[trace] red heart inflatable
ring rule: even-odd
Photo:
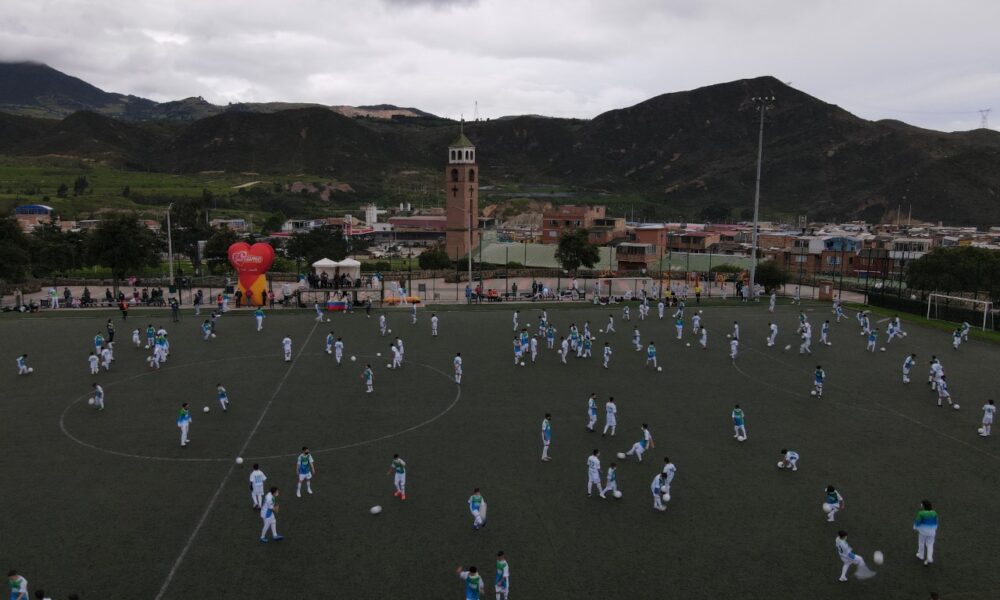
[[[251,246],[243,241],[231,245],[228,250],[228,254],[231,264],[238,273],[240,282],[245,290],[249,290],[260,275],[266,272],[273,262],[275,253],[273,247],[266,243],[256,243]]]

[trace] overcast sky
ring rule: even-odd
[[[527,113],[588,118],[663,93],[760,75],[773,75],[810,94],[869,119],[894,118],[932,129],[957,130],[979,127],[979,108],[994,107],[991,129],[1000,124],[1000,0],[561,0],[3,0],[0,16],[0,60],[36,60],[110,91],[133,94],[161,101],[199,95],[217,104],[232,101],[296,101],[351,105],[385,103],[417,107],[443,116],[472,118],[477,99],[481,118]]]

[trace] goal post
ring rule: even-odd
[[[984,331],[993,325],[993,301],[975,299],[938,293],[929,293],[927,301],[927,320],[941,320],[955,322],[969,322],[980,326]]]
[[[596,279],[596,286],[601,297],[622,298],[640,298],[644,289],[648,297],[655,297],[654,287],[655,281],[652,277],[607,277]]]

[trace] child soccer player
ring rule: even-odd
[[[958,350],[962,342],[962,338],[963,334],[961,326],[954,330],[953,335],[953,349]]]
[[[97,356],[92,351],[88,358],[90,369],[90,375],[97,375],[99,372],[99,360]]]
[[[101,350],[102,366],[105,371],[110,371],[112,357],[110,348],[106,346]]]
[[[636,351],[641,351],[642,347],[640,341],[640,333],[637,327],[634,327],[633,334],[633,344]]]
[[[554,348],[556,328],[550,323],[546,329],[546,340],[548,349],[552,349]]]
[[[543,419],[541,426],[542,446],[543,445],[541,459],[543,461],[548,461],[551,459],[548,455],[549,448],[552,436],[551,417],[550,413],[546,413]]]
[[[431,322],[431,331],[432,337],[438,337],[438,330],[439,320],[436,313],[432,313]]]
[[[496,600],[507,600],[509,596],[510,584],[509,566],[507,560],[503,551],[499,551],[497,555],[495,587]]]
[[[141,346],[140,330],[137,328],[132,331],[132,342],[135,347],[138,348]]]
[[[868,334],[866,350],[870,352],[875,352],[876,348],[878,333],[878,328],[875,328]]]
[[[513,340],[514,358],[514,366],[516,366],[521,362],[522,358],[522,348],[520,340],[516,336]]]
[[[468,499],[468,503],[473,519],[473,530],[477,530],[485,526],[485,501],[478,488],[474,488],[472,496]]]
[[[99,333],[94,336],[94,343],[95,351],[99,355],[104,345],[104,337]]]
[[[731,360],[735,361],[738,355],[738,349],[739,343],[738,339],[734,338],[730,340],[730,356]]]
[[[671,498],[671,485],[677,470],[676,466],[670,461],[669,457],[664,457],[664,465],[661,472],[663,476],[661,483],[661,493],[665,502],[669,502]]]
[[[617,476],[617,466],[615,462],[611,462],[607,470],[606,477],[606,485],[602,493],[606,496],[609,492],[613,494],[616,491],[618,491]]]
[[[683,317],[678,317],[675,321],[675,328],[677,335],[677,339],[683,339],[683,332],[684,324]]]
[[[775,344],[776,337],[778,333],[778,326],[773,322],[768,324],[769,326],[769,335],[766,341],[766,345],[769,347],[773,347]]]
[[[462,377],[463,371],[463,361],[460,352],[455,354],[457,355],[453,358],[454,376],[455,383],[460,385]]]
[[[701,327],[700,331],[701,335],[699,341],[700,346],[704,349],[707,349],[707,337],[708,333],[707,328]]]
[[[793,471],[797,471],[797,462],[799,458],[799,454],[797,452],[786,449],[781,449],[780,454],[781,458],[778,463],[778,469],[789,469]]]
[[[739,325],[737,321],[733,321],[733,331],[731,336],[733,340],[739,340],[739,335],[740,331],[739,329]]]
[[[845,504],[843,497],[836,489],[833,485],[828,485],[826,489],[824,502],[822,506],[823,511],[827,514],[827,522],[834,522],[836,513],[843,509]]]
[[[103,387],[96,383],[92,383],[92,387],[94,391],[94,407],[100,411],[104,410],[105,406],[104,402],[105,398]]]
[[[692,318],[692,332],[695,336],[700,332],[701,328],[701,320],[702,318],[699,310],[699,313],[694,314]]]
[[[512,316],[513,330],[515,333],[518,329],[518,325],[519,311],[515,310],[514,310]]]
[[[16,358],[16,362],[18,369],[18,375],[28,375],[31,371],[27,364],[27,354],[23,354]]]
[[[830,346],[831,344],[828,339],[829,335],[830,325],[829,320],[825,320],[821,327],[821,335],[820,344]]]
[[[392,354],[392,360],[391,364],[390,369],[398,369],[401,365],[402,358],[398,347],[394,344],[390,344],[390,350]]]
[[[465,596],[466,600],[480,600],[481,595],[484,591],[484,584],[475,566],[471,566],[467,571],[462,569],[460,565],[456,571],[465,584]]]
[[[335,340],[333,331],[330,331],[327,335],[325,339],[325,351],[328,355],[332,353],[333,346]]]
[[[655,370],[657,367],[656,349],[654,343],[651,341],[647,348],[647,354],[646,365],[648,365],[651,361]]]
[[[301,489],[304,481],[308,494],[312,494],[311,484],[311,480],[316,471],[313,458],[307,446],[303,446],[302,451],[298,456],[296,461],[298,478],[296,497],[301,498]]]
[[[365,382],[366,386],[366,393],[373,393],[373,371],[370,364],[366,364],[366,366],[362,374],[362,378]],[[460,373],[456,375],[457,379],[460,375]]]
[[[587,460],[588,474],[587,497],[592,497],[592,489],[595,485],[599,494],[602,499],[606,498],[604,489],[602,488],[600,478],[600,468],[599,449],[594,449],[591,456]]]
[[[846,539],[848,534],[846,531],[840,530],[838,534],[835,544],[838,554],[843,564],[842,572],[839,581],[844,582],[848,581],[847,574],[851,565],[856,565],[855,577],[859,579],[868,579],[876,574],[868,568],[863,558],[852,550]]]
[[[315,322],[323,322],[324,319],[322,309],[319,303],[317,302],[313,305],[316,313]]]
[[[227,391],[220,383],[217,386],[217,392],[218,400],[224,413],[226,412],[230,403]]]
[[[617,423],[617,407],[613,396],[610,397],[605,407],[606,419],[606,423],[602,433],[602,437],[606,435],[610,429],[612,437],[615,435]]]
[[[147,349],[152,347],[154,343],[155,331],[154,327],[149,323],[146,329],[146,347]]]
[[[800,346],[799,353],[800,355],[807,354],[811,354],[811,341],[812,333],[810,324],[807,322],[802,325],[800,330],[802,342]]]
[[[386,336],[388,331],[388,327],[386,318],[384,314],[379,315],[379,328],[381,336]]]
[[[911,371],[916,363],[916,354],[911,354],[905,358],[902,368],[902,382],[905,384],[911,381],[909,376]]]
[[[614,319],[612,314],[609,314],[609,318],[608,323],[606,327],[606,333],[610,333],[616,331],[614,327]]]
[[[186,447],[189,443],[188,434],[190,425],[192,421],[189,409],[189,403],[185,402],[181,406],[176,422],[177,425],[180,430],[180,443],[181,447]]]
[[[971,329],[971,324],[968,322],[963,322],[961,326],[961,332],[963,341],[968,341],[968,336]]]
[[[277,499],[280,494],[278,487],[271,487],[269,493],[264,496],[260,512],[263,523],[260,539],[260,543],[267,543],[268,539],[266,535],[269,528],[271,532],[271,540],[276,541],[284,540],[283,536],[278,535],[276,529],[276,513],[279,509]]]
[[[393,495],[405,501],[406,499],[406,463],[398,454],[394,454],[393,459],[390,466],[389,473],[394,473],[394,486],[395,490]]]
[[[989,399],[983,407],[982,429],[980,431],[980,436],[987,437],[991,435],[991,428],[996,410],[994,400]]]
[[[603,366],[605,369],[609,368],[609,363],[611,358],[612,352],[611,346],[610,346],[609,342],[605,342],[603,350]]]
[[[745,426],[745,415],[739,404],[736,404],[731,414],[734,430],[734,438],[741,442],[748,438]]]
[[[589,432],[594,432],[598,416],[597,405],[597,395],[593,392],[588,399],[587,416],[588,414],[588,424],[586,427]]]
[[[823,393],[823,386],[825,379],[825,372],[820,365],[817,365],[814,374],[814,386],[813,393],[816,397],[821,398]]]
[[[417,322],[417,304],[413,303],[411,307],[411,324],[416,324]]]
[[[630,312],[629,305],[628,307],[627,305],[623,307],[622,316],[623,320],[627,322],[630,321]]]
[[[635,454],[639,462],[642,462],[642,456],[644,452],[655,447],[655,445],[647,424],[643,423],[641,427],[643,437],[639,441],[635,442],[631,448],[626,454],[626,457]]]
[[[208,341],[212,334],[212,328],[211,324],[209,320],[205,320],[201,327],[203,334],[203,340]]]
[[[262,307],[258,307],[255,311],[254,314],[256,321],[257,328],[256,331],[258,332],[262,331],[263,325],[263,321],[265,317],[264,311]]]
[[[338,337],[336,342],[334,344],[334,351],[335,359],[338,365],[338,366],[342,364],[344,345],[342,338]]]
[[[254,464],[249,478],[253,508],[258,510],[262,507],[264,492],[264,487],[267,477],[260,468],[258,464]]]
[[[653,497],[653,509],[659,511],[665,511],[666,507],[662,503],[662,487],[665,482],[665,475],[661,472],[655,476],[651,484],[651,490]]]
[[[946,400],[949,406],[958,411],[959,406],[953,402],[948,387],[947,379],[945,375],[941,375],[938,380],[936,385],[938,394],[937,406],[941,407],[944,400]]]
[[[665,305],[664,300],[660,299],[657,305],[658,315],[658,317],[661,321],[664,317],[665,311]]]
[[[913,529],[918,532],[918,547],[917,558],[923,560],[923,564],[926,566],[933,563],[934,546],[938,524],[938,516],[937,511],[933,510],[931,502],[927,500],[922,500],[921,505],[921,509],[917,514],[914,522]]]
[[[538,351],[538,340],[535,336],[531,337],[529,342],[531,357],[531,361],[533,364],[536,362]]]
[[[768,311],[769,313],[773,313],[775,308],[776,300],[776,294],[773,290],[772,292],[769,299],[769,306]]]
[[[562,364],[567,364],[566,358],[567,358],[569,351],[569,342],[563,337],[561,337],[559,354]]]
[[[290,337],[286,335],[282,340],[282,345],[284,357],[284,362],[290,362],[292,359],[292,341]]]

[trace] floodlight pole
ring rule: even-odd
[[[773,107],[774,97],[755,97],[752,99],[760,114],[756,180],[754,202],[752,241],[752,250],[749,285],[751,298],[755,291],[758,243],[760,186],[762,165],[763,137],[764,133],[764,118],[766,110]]]
[[[173,285],[174,277],[172,246],[172,241],[171,218],[170,214],[173,204],[174,203],[169,203],[167,210],[167,223],[168,245],[168,265],[169,275],[168,288]]]

